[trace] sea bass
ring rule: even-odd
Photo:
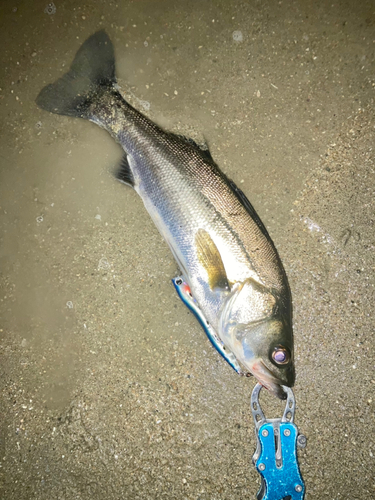
[[[87,119],[105,129],[121,145],[125,152],[117,177],[140,195],[149,214],[169,246],[182,274],[174,283],[182,299],[196,314],[216,348],[238,373],[251,373],[267,388],[281,399],[286,397],[281,385],[292,386],[294,382],[292,315],[291,296],[286,274],[271,238],[249,201],[240,189],[220,171],[209,152],[188,139],[163,130],[125,101],[117,86],[113,45],[104,30],[89,37],[78,51],[69,71],[55,82],[43,88],[36,100],[38,107],[53,113]]]

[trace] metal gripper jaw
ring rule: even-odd
[[[287,394],[286,406],[282,417],[275,419],[266,419],[259,403],[259,395],[262,385],[257,383],[253,391],[251,399],[251,407],[256,429],[257,447],[252,460],[261,477],[261,486],[257,496],[257,500],[304,500],[305,487],[299,470],[297,458],[297,446],[306,447],[306,437],[298,432],[297,426],[293,423],[295,410],[295,401],[293,391],[284,385],[283,389]]]

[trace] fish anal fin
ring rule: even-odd
[[[229,291],[230,288],[224,265],[219,251],[213,240],[207,231],[203,229],[199,229],[195,236],[195,240],[197,255],[199,261],[206,271],[208,275],[208,279],[211,290],[219,289],[225,291]]]
[[[134,187],[135,183],[134,178],[129,162],[128,155],[125,153],[121,160],[119,167],[115,175],[118,180],[132,187]]]

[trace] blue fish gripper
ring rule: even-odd
[[[297,447],[305,448],[306,444],[306,438],[303,434],[299,434],[296,426],[293,422],[295,411],[295,400],[292,390],[288,387],[282,386],[287,395],[286,406],[282,418],[266,419],[259,403],[259,395],[262,385],[257,383],[251,397],[251,407],[256,429],[257,447],[252,460],[261,477],[261,487],[257,494],[257,500],[304,500],[305,486],[299,469],[297,457]]]

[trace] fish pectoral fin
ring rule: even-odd
[[[216,245],[207,231],[203,229],[199,229],[195,236],[195,241],[198,259],[199,261],[206,271],[208,275],[208,280],[211,290],[218,289],[226,291],[230,291],[230,288],[224,265],[219,251]]]
[[[119,167],[115,175],[118,180],[124,183],[129,186],[134,188],[135,183],[129,160],[129,156],[125,153],[121,160]]]

